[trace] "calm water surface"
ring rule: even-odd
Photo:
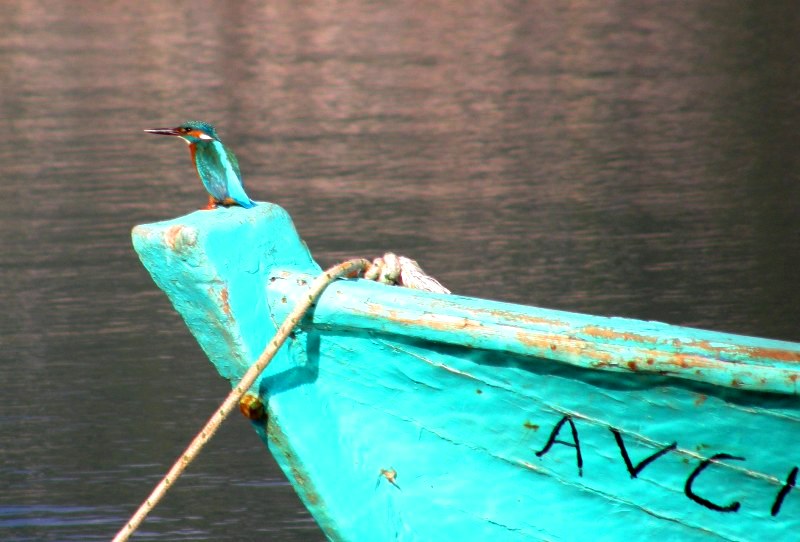
[[[697,0],[675,9],[659,2],[472,2],[468,3],[290,2],[94,3],[80,15],[71,2],[4,3],[0,9],[0,91],[2,212],[0,216],[0,382],[0,540],[107,540],[136,508],[227,391],[166,300],[137,262],[128,238],[131,226],[193,211],[206,199],[181,144],[144,135],[140,129],[174,125],[190,117],[212,121],[238,155],[252,197],[284,205],[322,265],[391,250],[414,257],[455,292],[554,308],[641,318],[800,341],[800,166],[797,149],[800,108],[800,4],[794,1],[732,2]],[[322,536],[246,422],[234,418],[143,526],[139,540],[322,540]]]

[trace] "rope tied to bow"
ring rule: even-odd
[[[197,457],[202,449],[211,439],[224,421],[236,408],[248,390],[255,382],[306,314],[329,284],[341,277],[361,277],[370,280],[433,292],[451,293],[437,281],[424,273],[416,261],[387,252],[382,258],[376,258],[371,262],[365,259],[353,259],[331,267],[315,278],[306,294],[297,304],[279,327],[263,351],[200,431],[143,503],[111,542],[122,542],[127,541],[192,461]]]

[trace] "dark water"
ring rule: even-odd
[[[0,540],[108,540],[139,504],[229,388],[211,368],[168,303],[139,265],[128,240],[132,225],[187,213],[205,203],[183,144],[145,135],[140,129],[173,125],[190,117],[213,121],[238,156],[252,197],[284,205],[322,265],[391,250],[413,257],[457,293],[578,311],[627,316],[800,341],[800,155],[797,151],[800,106],[800,4],[795,1],[731,2],[697,0],[669,6],[660,2],[473,2],[467,3],[357,2],[106,3],[24,2],[0,6],[0,189],[4,195],[0,217],[0,382]],[[143,526],[140,540],[317,540],[323,538],[246,423],[234,418]]]

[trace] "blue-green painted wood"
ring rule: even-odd
[[[793,394],[798,394],[798,364],[800,360],[800,346],[794,343],[727,334],[640,320],[600,317],[529,307],[523,311],[511,304],[410,290],[398,297],[396,289],[368,283],[341,282],[332,286],[320,300],[313,323],[327,328],[360,329],[384,332],[470,347],[516,353],[541,360],[556,361],[596,370],[659,374],[741,389]],[[277,275],[271,282],[276,292],[268,298],[295,299],[303,292],[295,287],[297,275],[288,281]],[[287,315],[291,304],[277,303],[270,309],[282,319]]]
[[[254,389],[268,406],[270,421],[253,424],[326,534],[333,540],[606,540],[662,538],[668,540],[790,540],[800,528],[800,493],[781,490],[800,459],[797,445],[800,411],[795,385],[800,345],[630,320],[600,318],[452,296],[441,296],[359,281],[339,281],[325,291],[314,312],[269,367]],[[134,244],[145,266],[179,311],[221,375],[235,381],[253,361],[311,276],[319,272],[284,211],[268,203],[249,209],[220,209],[134,229]],[[622,455],[627,452],[632,466],[675,442],[671,448],[632,477]],[[732,457],[699,470],[705,460],[723,452]],[[395,487],[381,472],[397,472]]]

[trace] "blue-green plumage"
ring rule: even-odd
[[[213,208],[219,205],[238,205],[248,209],[256,205],[246,194],[238,162],[233,152],[222,143],[212,125],[201,121],[189,121],[175,128],[145,130],[146,132],[161,135],[169,135],[181,137],[187,142],[198,174],[209,196],[209,203],[208,208]]]

